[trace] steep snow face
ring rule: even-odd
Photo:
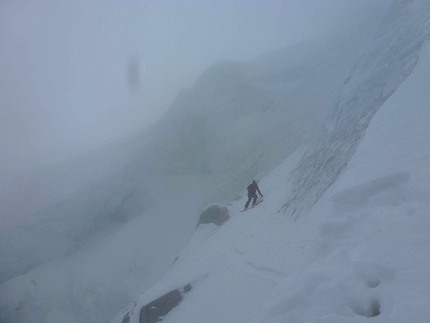
[[[313,319],[319,322],[361,322],[363,317],[378,316],[378,322],[423,322],[428,320],[429,310],[425,300],[430,298],[430,286],[428,282],[430,242],[428,231],[430,227],[430,165],[429,131],[430,113],[428,107],[430,78],[428,72],[430,65],[430,47],[427,42],[419,57],[419,62],[411,75],[379,110],[371,121],[364,137],[346,170],[330,192],[306,216],[319,223],[318,244],[320,251],[319,259],[276,291],[263,322],[283,322],[295,319],[299,322]]]
[[[410,75],[375,113],[352,158],[342,174],[310,210],[298,218],[279,212],[286,195],[294,193],[295,166],[303,162],[302,151],[297,151],[259,183],[265,194],[265,202],[243,214],[239,212],[245,202],[244,198],[230,207],[231,219],[220,228],[210,225],[201,225],[169,274],[116,317],[111,323],[123,322],[124,316],[132,323],[139,323],[139,308],[170,291],[191,283],[192,290],[185,294],[183,300],[163,318],[163,322],[239,322],[278,323],[285,322],[356,323],[371,320],[383,323],[426,322],[429,316],[430,285],[428,279],[430,268],[430,239],[429,235],[430,193],[430,112],[428,108],[430,79],[430,45],[426,42],[416,54],[417,64]],[[423,2],[402,4],[405,12]],[[313,191],[302,197],[313,201]]]
[[[385,101],[391,96],[406,77],[410,74],[418,60],[419,51],[423,43],[429,39],[430,33],[430,23],[428,18],[430,11],[430,7],[428,1],[395,1],[386,18],[381,25],[372,42],[373,46],[369,47],[355,65],[344,85],[339,99],[333,109],[327,113],[325,121],[315,139],[315,143],[306,155],[295,172],[293,193],[289,198],[281,210],[288,215],[297,217],[309,210],[344,169],[361,139],[372,117]],[[313,198],[309,198],[309,192],[312,192]]]

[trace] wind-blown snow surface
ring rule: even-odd
[[[172,290],[191,283],[193,288],[183,301],[163,319],[168,322],[360,322],[378,314],[375,320],[404,322],[409,308],[415,306],[415,322],[425,313],[419,302],[428,298],[424,274],[408,282],[407,270],[428,273],[427,261],[417,258],[427,253],[426,238],[427,189],[424,175],[428,173],[428,149],[425,144],[425,125],[429,120],[425,107],[415,97],[427,98],[415,83],[425,75],[429,53],[420,48],[429,36],[428,19],[429,1],[396,1],[374,37],[366,40],[366,34],[328,45],[302,46],[266,56],[249,63],[220,62],[201,77],[194,88],[181,95],[144,146],[127,168],[99,186],[48,212],[39,214],[43,220],[38,229],[66,234],[70,241],[84,235],[86,240],[73,249],[63,248],[64,257],[39,266],[2,284],[0,288],[0,320],[7,322],[106,322],[121,308],[144,292],[136,305],[126,309],[113,322],[121,322],[123,315],[134,307],[130,322],[138,322],[139,307]],[[199,207],[214,200],[225,201],[243,193],[243,188],[252,177],[266,175],[259,183],[267,199],[260,206],[245,213],[238,213],[244,203],[243,198],[230,206],[231,219],[220,228],[202,224],[193,235]],[[372,148],[379,154],[389,151],[398,164],[381,163],[378,157],[369,163]],[[328,110],[314,141],[310,142],[307,135],[316,124],[320,111]],[[408,108],[397,107],[404,115],[390,113],[390,105],[403,99],[411,101]],[[70,208],[79,216],[64,218],[59,210]],[[409,122],[410,126],[391,127],[398,122]],[[403,132],[406,136],[397,142],[392,139]],[[410,151],[410,164],[403,153],[406,148]],[[128,223],[121,225],[117,222],[127,215]],[[424,132],[422,138],[410,131]]]

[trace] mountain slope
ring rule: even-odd
[[[350,224],[322,223],[317,216],[330,206],[319,200],[342,173],[363,137],[371,118],[414,68],[422,44],[428,37],[428,3],[419,1],[397,1],[374,37],[368,37],[369,30],[362,30],[357,37],[339,38],[328,44],[301,45],[244,63],[222,61],[207,71],[191,89],[182,93],[164,118],[142,139],[145,143],[134,151],[135,157],[122,171],[53,208],[38,211],[40,221],[26,229],[30,232],[46,232],[67,238],[70,244],[52,257],[67,256],[43,264],[2,284],[0,288],[1,319],[8,322],[106,322],[121,308],[144,292],[130,319],[138,322],[139,307],[172,290],[191,284],[193,289],[178,306],[164,320],[173,320],[243,322],[272,315],[275,320],[286,312],[283,305],[275,305],[284,299],[290,309],[300,308],[300,297],[294,298],[289,294],[272,298],[278,287],[290,284],[297,272],[316,264],[327,263],[326,280],[337,282],[331,269],[347,278],[350,273],[343,268],[336,269],[329,255],[338,251],[330,249],[332,236]],[[229,202],[242,194],[249,180],[259,177],[266,200],[261,206],[239,217],[237,212],[244,204],[243,199],[230,207],[233,218],[220,229],[201,225],[192,238],[200,209],[211,201]],[[407,175],[401,174],[381,181],[400,188],[407,184]],[[357,305],[344,310],[368,313],[370,308]],[[152,288],[147,290],[168,272],[178,254],[173,270]],[[306,302],[310,302],[300,290],[301,286],[293,286]],[[377,271],[380,267],[373,265],[363,271]],[[312,130],[319,124],[321,130],[312,137]],[[320,113],[333,110],[322,121]],[[310,273],[299,280],[306,283]],[[120,322],[129,308],[116,321]]]
[[[231,206],[232,219],[218,229],[209,225],[199,228],[183,255],[169,274],[111,322],[119,322],[128,316],[131,322],[139,322],[141,307],[172,290],[191,284],[192,290],[184,295],[183,301],[162,319],[166,322],[361,322],[373,316],[379,322],[425,322],[429,314],[426,302],[430,293],[430,286],[427,281],[430,264],[427,257],[430,247],[428,213],[430,151],[428,147],[430,113],[427,108],[429,79],[427,71],[430,66],[428,2],[399,1],[394,4],[384,28],[399,27],[401,46],[397,42],[399,34],[387,33],[387,39],[395,42],[380,55],[381,41],[375,43],[376,62],[386,62],[392,69],[371,65],[375,55],[365,55],[351,74],[352,90],[347,83],[332,120],[328,117],[324,122],[333,121],[301,160],[288,160],[260,182],[266,197],[264,203],[249,212],[239,213],[245,199]],[[297,183],[297,176],[303,176],[301,183],[318,183],[320,191],[302,189]],[[326,142],[327,153],[322,154],[321,141]],[[329,180],[318,181],[325,172],[329,173]],[[329,160],[340,151],[340,159]],[[297,212],[282,212],[290,208]],[[404,34],[405,27],[412,34]]]
[[[62,257],[84,247],[94,239],[112,234],[126,222],[134,219],[152,208],[163,207],[167,200],[169,207],[164,210],[167,224],[177,214],[184,214],[184,224],[175,235],[183,236],[184,242],[191,235],[199,210],[212,201],[228,203],[242,194],[243,188],[251,178],[263,176],[280,163],[304,142],[308,141],[320,114],[333,104],[368,32],[360,30],[352,41],[344,35],[328,43],[307,44],[270,54],[247,63],[221,61],[204,73],[192,89],[182,92],[164,118],[151,129],[127,142],[120,143],[120,149],[107,148],[116,157],[90,157],[78,162],[81,171],[74,173],[68,167],[53,169],[53,174],[37,175],[27,200],[41,198],[30,194],[48,191],[58,192],[57,186],[78,187],[73,181],[84,176],[88,183],[97,179],[98,183],[79,188],[74,195],[48,199],[47,203],[28,206],[24,211],[19,208],[25,204],[19,190],[14,192],[13,200],[7,193],[5,198],[11,206],[2,209],[5,217],[22,217],[28,221],[1,232],[0,252],[8,262],[2,265],[1,276],[3,281],[26,271],[42,263]],[[108,166],[114,158],[125,165],[120,169]],[[184,203],[183,189],[196,192],[185,198],[193,203]],[[80,174],[68,181],[64,181],[65,173]],[[177,205],[172,212],[170,205]],[[107,178],[105,174],[111,173],[116,172]],[[172,254],[179,249],[173,248]]]
[[[185,294],[183,300],[163,318],[163,322],[327,322],[364,322],[372,318],[378,322],[426,322],[429,314],[427,302],[430,296],[428,277],[430,270],[429,206],[430,188],[430,149],[428,145],[430,114],[428,107],[430,78],[428,72],[430,65],[430,48],[428,42],[419,53],[418,63],[409,77],[376,113],[348,166],[336,183],[324,193],[315,206],[298,218],[277,211],[286,193],[292,191],[291,176],[295,164],[300,164],[298,156],[288,159],[259,183],[266,196],[264,203],[245,213],[239,213],[245,199],[231,206],[232,219],[219,228],[209,224],[199,228],[178,263],[158,284],[144,293],[137,302],[118,315],[112,322],[121,322],[128,314],[131,323],[139,322],[139,311],[142,306],[173,289],[191,284],[192,290]]]

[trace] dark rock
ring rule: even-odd
[[[160,310],[156,307],[150,307],[147,305],[142,308],[140,314],[140,323],[155,323],[159,321],[160,317]]]
[[[129,219],[129,213],[125,207],[119,206],[115,208],[114,213],[113,211],[110,215],[110,219],[115,222],[122,223],[126,223]]]
[[[202,211],[197,227],[201,224],[213,223],[219,226],[223,224],[225,222],[230,218],[228,209],[226,206],[219,204],[211,204]]]
[[[184,292],[187,293],[190,291],[191,291],[192,288],[190,284],[186,284],[188,285],[184,286]]]
[[[120,323],[129,323],[130,319],[130,316],[128,312],[123,318],[122,322]]]
[[[182,299],[182,293],[178,290],[174,290],[170,292],[142,307],[140,313],[140,318],[139,323],[155,323],[159,321],[160,317],[164,316],[172,309],[179,304]]]

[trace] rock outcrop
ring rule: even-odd
[[[180,303],[183,297],[183,293],[188,293],[191,289],[191,285],[189,284],[184,287],[182,291],[178,289],[172,291],[149,303],[141,308],[140,313],[139,323],[154,323],[159,322],[162,317],[164,316]]]
[[[201,224],[213,223],[219,226],[223,224],[225,222],[230,218],[228,209],[226,206],[219,204],[211,204],[205,208],[200,215],[199,221],[197,225],[197,227]]]

